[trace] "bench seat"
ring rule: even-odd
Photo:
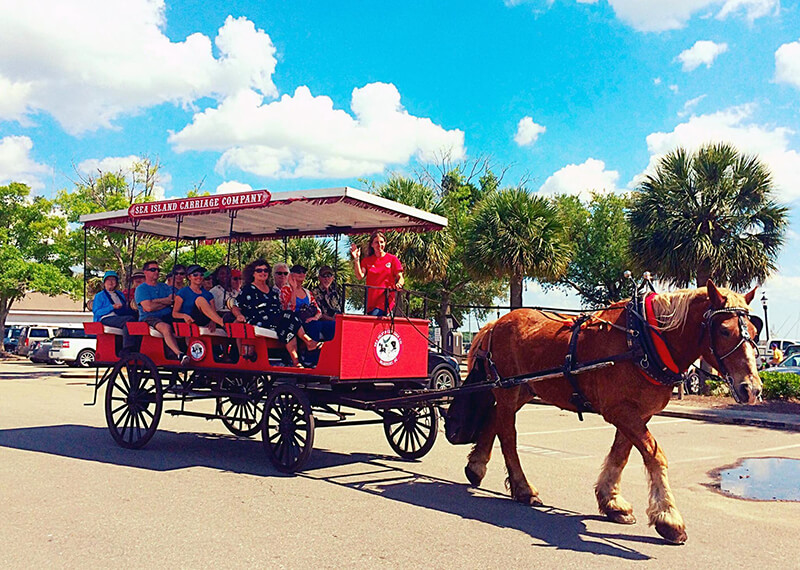
[[[262,327],[253,326],[254,332],[256,336],[258,336],[277,340],[278,338],[277,334],[274,330]]]
[[[103,327],[103,331],[105,334],[118,335],[120,336],[123,335],[123,330],[120,328],[104,325]]]

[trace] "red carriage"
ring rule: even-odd
[[[144,322],[127,322],[128,332],[141,340],[138,352],[122,355],[122,331],[97,322],[85,323],[85,330],[97,338],[95,394],[106,383],[105,410],[108,427],[116,443],[127,448],[141,448],[155,435],[162,412],[221,420],[234,435],[251,436],[261,432],[267,456],[278,470],[291,472],[301,468],[311,453],[315,427],[353,423],[382,423],[390,446],[403,458],[419,458],[430,450],[437,436],[437,408],[430,402],[405,401],[405,394],[427,387],[428,321],[424,319],[365,316],[361,314],[342,314],[336,316],[335,335],[319,351],[315,367],[291,368],[281,360],[281,346],[273,330],[242,323],[229,323],[223,331],[180,322],[172,324],[176,338],[184,344],[192,362],[183,367],[165,347],[161,333]],[[304,236],[334,236],[367,233],[380,229],[419,231],[438,230],[448,224],[444,218],[348,187],[274,194],[259,191],[136,204],[125,210],[82,216],[83,227],[170,238],[177,242],[259,240]],[[229,362],[218,347],[235,343],[252,346],[255,357]],[[190,401],[216,400],[214,414],[186,409]],[[376,420],[354,420],[346,407],[377,412]],[[165,411],[165,404],[178,404]]]

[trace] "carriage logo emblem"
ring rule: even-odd
[[[205,345],[199,341],[194,341],[189,347],[189,354],[192,359],[196,361],[202,360],[205,355]]]
[[[390,366],[396,362],[400,353],[402,342],[398,334],[392,331],[387,331],[378,336],[374,344],[375,350],[375,355],[379,363],[385,366]]]

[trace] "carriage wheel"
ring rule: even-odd
[[[117,362],[108,381],[105,402],[105,411],[108,428],[114,440],[123,448],[136,449],[143,447],[155,434],[162,410],[162,387],[158,371],[151,359],[144,355],[134,353]]]
[[[231,393],[234,397],[226,396],[217,398],[217,413],[228,430],[235,435],[243,437],[250,437],[256,434],[261,428],[260,424],[264,411],[264,403],[263,399],[266,391],[266,379],[264,375],[250,376],[240,376],[227,374],[223,377],[220,383],[220,390]]]
[[[299,389],[290,385],[280,385],[271,391],[265,405],[262,433],[263,444],[268,458],[279,471],[287,473],[299,470],[308,459],[312,451],[314,435],[314,419],[308,397]]]
[[[438,415],[435,407],[431,405],[425,405],[420,407],[395,409],[387,410],[384,414],[384,431],[388,442],[392,449],[401,457],[407,459],[419,459],[428,453],[434,445],[438,431]]]

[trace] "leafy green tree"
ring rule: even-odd
[[[0,186],[0,339],[5,336],[5,321],[14,303],[30,291],[36,291],[53,296],[67,292],[74,295],[78,288],[78,281],[72,277],[69,258],[65,256],[66,220],[53,213],[53,203],[39,196],[31,198],[29,188],[23,184],[13,182],[5,186]]]
[[[627,195],[593,193],[588,205],[573,195],[558,195],[555,199],[565,231],[566,242],[571,250],[571,260],[564,275],[555,282],[560,289],[576,291],[586,305],[608,304],[623,299],[628,293],[628,288],[623,276],[624,270],[635,270],[630,248],[631,231],[627,216],[630,200]]]
[[[509,278],[510,287],[510,304],[512,308],[522,307],[522,280],[527,277],[547,281],[555,281],[564,275],[569,261],[570,249],[564,240],[564,229],[555,204],[547,198],[532,195],[523,188],[512,188],[493,193],[482,200],[468,226],[467,253],[472,271],[478,275],[494,278],[501,276]]]
[[[710,277],[717,283],[737,288],[748,288],[754,281],[763,282],[776,268],[776,258],[783,243],[787,220],[787,209],[774,201],[774,185],[768,169],[754,156],[744,155],[728,144],[705,145],[692,155],[680,147],[659,160],[654,174],[646,176],[634,195],[630,217],[632,228],[632,251],[640,266],[655,272],[659,278],[678,286],[686,286],[693,281],[702,287]]]

